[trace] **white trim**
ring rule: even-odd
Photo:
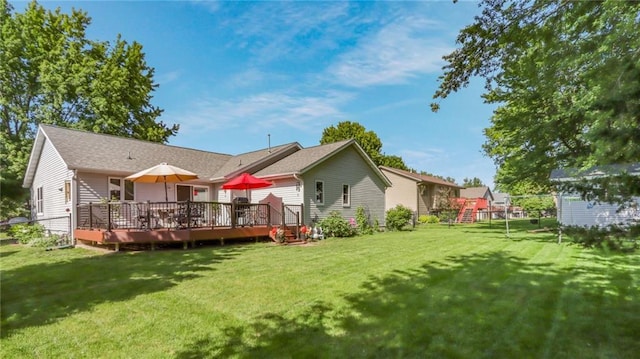
[[[342,187],[341,191],[342,201],[342,206],[346,208],[351,207],[351,185],[347,184],[343,184]],[[347,189],[347,194],[346,192],[347,198],[348,199],[346,202],[344,201],[345,193],[345,185]]]
[[[318,205],[324,205],[325,201],[324,202],[326,191],[325,185],[323,180],[315,180],[314,185],[314,202]],[[322,188],[320,193],[321,199],[322,200],[318,200],[318,186],[319,182],[321,184]]]

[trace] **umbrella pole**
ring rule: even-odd
[[[168,202],[167,184],[166,180],[166,176],[164,176],[164,180],[165,194],[165,202]]]

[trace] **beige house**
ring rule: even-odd
[[[445,195],[456,198],[460,196],[460,191],[463,187],[458,185],[433,176],[425,175],[384,166],[381,166],[380,169],[392,184],[385,192],[385,206],[386,210],[393,208],[400,204],[414,211],[419,215],[428,214],[437,209],[438,197]]]

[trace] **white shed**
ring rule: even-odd
[[[579,196],[573,193],[560,193],[557,198],[558,214],[558,220],[562,226],[602,227],[606,227],[610,225],[624,225],[636,222],[640,222],[640,197],[634,198],[636,205],[621,209],[619,205],[602,202],[588,201],[584,200]],[[579,179],[589,179],[625,173],[635,176],[640,176],[640,163],[629,165],[619,165],[603,167],[594,167],[590,169],[582,171],[572,170],[554,170],[551,174],[551,180],[557,182],[566,182],[575,181]]]

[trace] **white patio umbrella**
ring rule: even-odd
[[[166,182],[171,182],[173,183],[186,181],[199,178],[195,173],[194,173],[175,166],[170,165],[166,163],[162,163],[152,167],[133,174],[124,178],[133,182],[148,183],[159,183],[163,182],[165,187],[165,201],[168,201],[167,186]]]

